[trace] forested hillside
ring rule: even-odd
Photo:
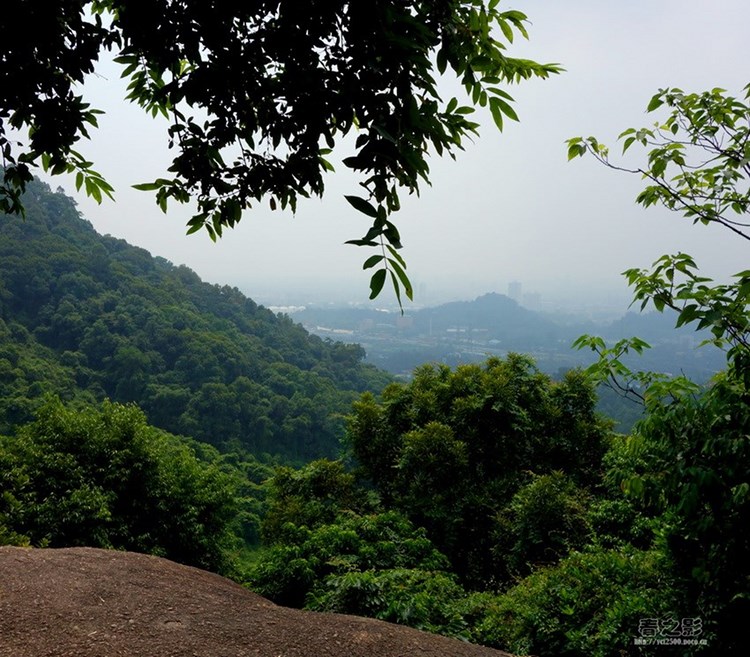
[[[302,327],[254,303],[237,289],[206,284],[189,268],[172,264],[122,240],[100,236],[77,212],[74,202],[61,191],[52,192],[47,185],[35,180],[24,197],[26,219],[4,216],[0,240],[0,432],[30,420],[46,392],[71,400],[89,403],[105,399],[139,404],[153,425],[225,448],[280,455],[285,459],[302,460],[336,453],[342,425],[340,418],[361,391],[381,389],[388,376],[363,363],[362,347],[329,342],[308,334]]]

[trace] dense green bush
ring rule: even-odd
[[[291,528],[302,527],[310,529],[333,522],[343,510],[365,513],[375,509],[376,503],[367,493],[357,486],[353,475],[346,471],[342,462],[325,459],[319,459],[297,469],[286,466],[278,467],[268,482],[268,506],[262,522],[262,537],[268,545],[287,542],[286,532]]]
[[[452,569],[469,588],[491,590],[507,581],[510,572],[526,568],[525,562],[548,561],[553,554],[563,555],[567,546],[580,545],[586,534],[584,514],[586,489],[599,484],[610,425],[596,415],[594,390],[577,371],[570,371],[557,383],[538,370],[530,358],[510,353],[506,359],[491,358],[483,365],[465,365],[452,370],[445,366],[418,367],[410,384],[392,384],[384,390],[381,402],[366,394],[356,403],[348,425],[347,442],[362,474],[373,484],[387,508],[396,508],[425,530],[437,547],[449,557]],[[543,538],[543,522],[533,531],[531,518],[538,512],[546,515],[545,523],[555,517],[557,536]],[[525,499],[511,500],[529,480],[529,474],[550,475],[525,492]],[[510,566],[496,546],[518,540]],[[534,547],[520,545],[529,538],[524,532],[536,533]],[[560,490],[534,492],[537,488],[554,487],[558,481]],[[550,508],[534,508],[533,496]],[[564,473],[568,485],[555,478],[558,471]],[[537,550],[526,558],[523,554],[527,549]]]
[[[472,640],[519,654],[566,656],[609,657],[628,649],[637,637],[640,620],[646,618],[660,618],[675,611],[677,607],[669,574],[669,563],[660,551],[643,551],[624,549],[572,553],[555,566],[540,569],[494,600],[488,599],[483,618],[475,625]]]
[[[416,569],[430,572],[447,570],[448,562],[426,537],[423,529],[414,527],[407,519],[397,512],[388,512],[361,516],[351,512],[343,512],[327,524],[319,524],[312,529],[289,522],[283,529],[284,541],[271,546],[263,551],[249,576],[249,584],[254,590],[280,604],[297,607],[303,607],[313,592],[325,589],[328,578],[350,573],[375,572],[396,569]]]
[[[456,601],[464,598],[466,593],[450,573],[413,569],[398,568],[385,570],[354,571],[328,577],[310,593],[306,607],[313,610],[360,615],[409,626],[443,635],[464,638],[468,636],[467,624],[456,605]]]
[[[106,402],[98,409],[74,410],[65,408],[60,401],[50,401],[40,410],[35,421],[19,429],[16,435],[0,437],[0,472],[2,487],[0,502],[0,527],[5,524],[5,541],[22,535],[34,546],[87,546],[124,549],[160,555],[179,562],[228,573],[232,567],[228,556],[235,543],[232,528],[238,512],[233,479],[216,466],[198,460],[193,451],[176,438],[149,426],[143,413],[135,407]]]
[[[622,459],[618,476],[631,497],[651,514],[658,515],[668,552],[674,564],[674,573],[683,591],[683,609],[688,616],[701,615],[706,636],[710,638],[712,649],[729,651],[744,645],[744,623],[750,616],[750,443],[750,394],[746,382],[731,370],[717,377],[712,386],[701,395],[684,397],[678,402],[655,407],[628,440],[626,458]]]
[[[12,492],[21,488],[23,479],[17,469],[13,468],[14,463],[10,456],[2,447],[2,442],[0,442],[0,545],[29,545],[29,540],[28,536],[21,535],[11,527],[15,518],[22,512],[21,503]]]
[[[496,531],[497,541],[493,551],[498,561],[512,577],[524,576],[535,568],[554,563],[575,549],[579,549],[587,543],[591,534],[588,517],[589,494],[578,487],[564,474],[558,471],[550,474],[532,477],[531,481],[517,491],[510,503],[500,514]]]

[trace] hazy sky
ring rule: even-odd
[[[626,127],[641,127],[654,121],[643,112],[650,97],[661,87],[678,86],[689,92],[720,86],[738,95],[748,82],[750,4],[745,0],[633,0],[614,2],[595,0],[542,1],[520,0],[503,4],[526,12],[531,20],[529,41],[511,45],[510,54],[564,65],[566,72],[549,80],[525,82],[511,89],[522,123],[509,122],[501,135],[481,109],[476,114],[483,125],[480,138],[454,160],[431,160],[433,187],[424,189],[420,198],[408,198],[397,218],[412,279],[422,296],[415,300],[420,304],[506,291],[509,281],[521,281],[525,292],[540,292],[547,301],[588,296],[600,303],[608,292],[625,309],[629,296],[620,272],[629,267],[649,265],[659,254],[681,250],[693,254],[708,275],[726,275],[747,267],[748,246],[720,228],[694,227],[683,218],[659,209],[643,210],[633,202],[642,181],[603,168],[590,159],[567,162],[564,139],[591,134],[614,146],[617,135]],[[358,193],[357,182],[341,167],[328,178],[326,198],[301,202],[295,217],[261,208],[245,213],[240,226],[214,245],[204,233],[184,236],[189,210],[174,206],[166,217],[156,208],[151,194],[134,191],[128,186],[160,176],[170,162],[162,123],[121,102],[125,90],[116,70],[105,66],[87,86],[90,102],[107,112],[93,140],[80,148],[117,189],[117,202],[98,206],[80,194],[76,196],[83,213],[99,231],[121,237],[177,264],[186,264],[208,281],[233,285],[266,303],[298,302],[327,295],[366,301],[368,276],[360,267],[369,252],[342,243],[362,235],[368,223],[345,202],[343,194]],[[73,184],[55,179],[53,185],[61,184],[72,194]],[[453,85],[446,85],[445,101],[453,94]],[[343,148],[339,158],[352,154]]]

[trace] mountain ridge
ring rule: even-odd
[[[5,216],[0,241],[0,415],[0,431],[29,420],[43,395],[54,394],[88,403],[106,398],[139,404],[146,412],[151,423],[175,434],[185,434],[224,448],[240,447],[251,452],[276,454],[300,461],[337,453],[344,414],[362,390],[380,390],[390,378],[362,361],[365,353],[359,346],[333,343],[307,333],[300,325],[255,303],[236,288],[205,283],[186,266],[176,266],[120,239],[101,235],[78,213],[73,200],[35,180],[26,195],[27,219]]]

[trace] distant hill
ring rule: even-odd
[[[36,180],[25,195],[26,220],[2,215],[0,235],[0,432],[28,420],[45,393],[85,402],[107,398],[140,404],[154,425],[226,448],[240,447],[252,452],[276,454],[288,459],[305,460],[337,452],[342,425],[341,416],[362,390],[380,390],[389,376],[362,362],[365,353],[360,346],[331,342],[309,334],[301,326],[254,303],[235,288],[205,284],[187,267],[174,265],[124,241],[99,234],[80,215],[73,200]]]
[[[522,350],[557,340],[568,332],[542,314],[524,308],[505,295],[490,292],[472,301],[458,301],[412,311],[407,310],[405,315],[368,309],[350,308],[339,309],[307,308],[293,314],[294,319],[311,328],[327,327],[357,332],[364,335],[391,330],[406,338],[421,335],[435,337],[450,334],[468,337],[474,336],[481,340],[494,339],[501,341],[508,349]]]
[[[500,340],[509,349],[517,349],[527,348],[558,339],[562,334],[560,327],[539,313],[526,309],[507,296],[490,292],[471,301],[457,301],[418,311],[414,316],[414,330],[421,332],[430,329],[433,333],[447,331],[482,332],[490,339]]]
[[[642,357],[630,359],[631,367],[675,373],[683,372],[702,382],[724,366],[724,355],[714,347],[697,347],[709,334],[697,333],[690,327],[675,328],[675,315],[670,312],[627,313],[621,318],[607,325],[598,325],[584,318],[577,321],[569,315],[560,316],[526,309],[505,295],[490,292],[470,301],[459,301],[400,314],[366,309],[342,309],[308,308],[292,315],[316,334],[360,344],[366,349],[368,360],[396,374],[407,376],[415,366],[425,362],[442,362],[451,365],[484,360],[488,354],[503,355],[510,351],[531,354],[543,370],[555,375],[559,370],[588,364],[594,358],[589,352],[572,350],[571,345],[576,338],[585,333],[600,335],[611,344],[622,338],[638,336],[653,346]]]

